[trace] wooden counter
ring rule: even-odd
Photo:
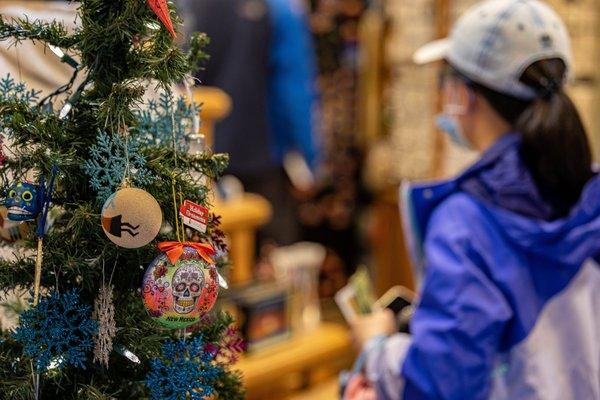
[[[355,356],[348,328],[342,325],[331,323],[322,323],[320,327],[309,333],[301,334],[296,334],[289,339],[263,350],[250,354],[238,362],[235,367],[243,372],[245,386],[248,392],[247,399],[281,399],[285,397],[284,392],[289,389],[290,382],[295,381],[301,387],[306,387],[326,377],[330,379],[341,370],[350,366]]]

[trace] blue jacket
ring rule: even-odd
[[[577,400],[600,399],[600,269],[597,262],[600,251],[600,179],[597,175],[588,183],[578,203],[565,218],[549,220],[553,207],[542,198],[519,154],[520,140],[517,134],[507,134],[488,150],[481,159],[458,178],[445,182],[408,187],[403,190],[403,211],[420,287],[420,300],[411,325],[411,336],[396,334],[368,354],[367,373],[376,386],[380,399],[504,399]]]
[[[233,104],[232,112],[215,126],[214,143],[215,151],[230,153],[229,173],[244,176],[255,176],[268,173],[282,164],[283,156],[291,150],[299,150],[310,165],[314,165],[318,156],[319,147],[316,138],[316,83],[317,71],[315,55],[305,13],[297,6],[295,0],[179,0],[190,19],[188,30],[206,32],[211,40],[206,50],[210,57],[205,66],[197,75],[202,84],[220,87],[231,96]]]
[[[272,137],[272,152],[280,163],[286,153],[292,150],[298,150],[310,165],[314,167],[320,150],[317,138],[318,108],[316,89],[317,68],[315,51],[303,8],[300,0],[267,0],[270,10],[272,28],[269,61],[268,103],[270,126]]]

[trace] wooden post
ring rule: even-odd
[[[201,120],[200,133],[204,135],[206,148],[213,148],[214,142],[214,127],[216,123],[227,116],[231,112],[232,104],[231,98],[223,91],[215,87],[203,87],[201,86],[194,89],[193,95],[195,103],[201,106]]]

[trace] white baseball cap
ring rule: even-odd
[[[536,61],[552,58],[560,58],[566,63],[568,79],[572,65],[571,43],[565,24],[551,7],[539,0],[485,0],[470,8],[455,24],[449,37],[429,43],[418,50],[413,57],[414,63],[423,64],[444,59],[465,76],[475,82],[502,93],[526,100],[530,100],[538,96],[535,90],[519,81],[523,72]]]

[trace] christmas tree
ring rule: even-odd
[[[241,347],[229,314],[213,310],[217,282],[223,282],[217,270],[226,264],[226,250],[218,227],[219,217],[208,212],[192,229],[183,225],[180,207],[189,201],[194,212],[210,206],[210,180],[217,178],[227,165],[227,156],[205,152],[190,154],[188,148],[198,133],[197,107],[174,95],[171,88],[187,81],[206,56],[201,50],[208,39],[199,33],[190,38],[189,50],[184,51],[175,44],[176,28],[181,22],[172,3],[165,0],[83,0],[78,3],[79,28],[70,32],[59,22],[46,23],[27,19],[5,20],[0,16],[0,39],[16,45],[27,39],[43,43],[73,69],[73,78],[45,97],[8,76],[0,80],[0,130],[7,143],[0,157],[0,183],[10,219],[28,224],[29,230],[20,247],[30,250],[15,252],[16,259],[0,259],[0,289],[30,292],[30,299],[15,330],[0,333],[0,395],[7,399],[45,398],[50,399],[243,399],[240,375],[231,366]],[[200,240],[196,244],[186,241],[192,235]],[[156,100],[143,100],[151,92]],[[179,314],[190,318],[165,316]]]

